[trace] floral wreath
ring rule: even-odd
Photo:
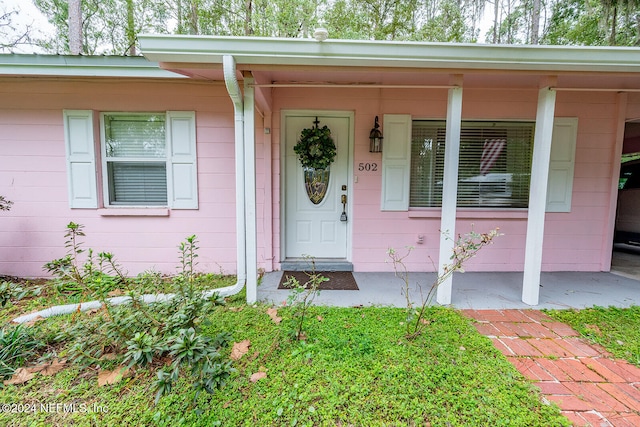
[[[302,130],[300,138],[296,145],[294,146],[294,150],[303,167],[309,167],[317,169],[326,169],[334,161],[336,154],[336,146],[331,136],[331,131],[326,125],[320,128],[317,125],[317,118],[314,127]]]

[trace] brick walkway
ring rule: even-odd
[[[557,404],[563,413],[575,426],[614,427],[640,427],[640,369],[624,361],[615,360],[601,347],[588,344],[579,338],[579,334],[567,325],[556,321],[538,310],[463,310],[463,314],[475,320],[475,327],[482,334],[491,338],[494,344],[521,373],[538,387],[546,400]]]

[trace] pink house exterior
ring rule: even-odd
[[[178,242],[195,233],[199,238],[200,270],[238,274],[240,287],[246,283],[248,301],[256,300],[256,272],[295,268],[307,254],[330,267],[372,272],[392,270],[386,261],[388,248],[416,247],[406,263],[410,271],[435,271],[447,263],[453,243],[445,235],[499,228],[503,235],[466,266],[468,271],[524,271],[523,302],[537,305],[540,271],[610,271],[619,171],[626,123],[640,119],[640,48],[604,48],[464,45],[356,41],[168,36],[142,36],[143,58],[78,57],[15,55],[0,55],[0,193],[15,203],[10,211],[1,213],[0,273],[8,276],[44,276],[43,263],[64,255],[63,235],[70,220],[85,225],[86,247],[112,252],[132,276],[150,268],[166,273],[176,271]],[[303,193],[302,170],[292,149],[303,128],[311,127],[316,119],[331,130],[339,150],[325,199],[315,206]],[[121,120],[140,120],[150,123],[161,117],[163,150],[158,158],[119,157],[109,138]],[[117,202],[118,182],[135,179],[138,166],[162,168],[163,198],[150,202]],[[492,174],[472,172],[491,141],[498,141],[503,168]],[[384,136],[382,152],[369,152],[369,134],[378,115]],[[438,302],[450,302],[451,282],[439,288]],[[529,135],[513,146],[515,128]],[[469,134],[482,144],[475,156]],[[521,188],[514,183],[524,174],[527,182]],[[522,200],[514,201],[516,192],[525,192]]]

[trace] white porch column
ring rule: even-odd
[[[539,301],[539,290],[541,270],[546,206],[549,166],[554,119],[556,92],[548,87],[539,90],[531,174],[525,255],[522,301],[530,305],[537,305]]]
[[[247,275],[246,294],[246,299],[248,304],[252,304],[256,302],[257,298],[257,239],[256,196],[256,151],[255,147],[256,143],[255,136],[255,95],[253,86],[254,80],[250,72],[246,72],[244,76],[244,124],[245,146],[245,198],[246,242]]]
[[[462,98],[463,92],[462,87],[449,88],[447,111],[445,145],[445,153],[443,177],[443,188],[441,218],[439,254],[438,264],[440,277],[444,274],[444,266],[448,264],[453,250],[455,234],[459,157],[460,149],[460,139],[462,112]],[[452,277],[451,275],[437,287],[437,303],[446,305],[451,303],[452,285]]]

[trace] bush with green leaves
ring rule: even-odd
[[[45,270],[56,277],[56,289],[61,293],[72,295],[77,295],[81,294],[103,296],[119,287],[128,281],[126,275],[116,261],[113,254],[108,252],[100,252],[95,255],[93,249],[84,250],[81,238],[85,236],[83,225],[71,222],[66,226],[65,243],[67,253],[64,257],[50,261],[43,266]]]
[[[17,301],[33,293],[28,290],[23,289],[20,285],[12,282],[4,281],[0,285],[0,307],[5,307],[8,302],[13,301]]]
[[[132,287],[138,282],[121,279],[117,276],[118,284],[128,287],[129,304],[112,305],[103,293],[98,293],[103,304],[102,309],[88,316],[79,319],[68,329],[60,333],[56,340],[68,342],[67,355],[75,363],[86,365],[114,363],[106,360],[105,355],[115,354],[117,360],[131,367],[137,366],[157,369],[156,400],[170,392],[175,381],[183,374],[192,375],[194,388],[198,391],[204,390],[210,393],[223,385],[233,370],[230,362],[223,360],[219,350],[228,345],[231,335],[227,332],[222,332],[212,339],[202,334],[201,326],[216,307],[225,303],[217,293],[206,299],[197,288],[197,239],[195,235],[189,237],[179,245],[180,272],[169,281],[175,293],[163,300],[148,305],[144,302],[140,293]],[[79,253],[77,240],[73,238],[79,236],[80,227],[69,228],[70,266],[75,264],[73,256]],[[162,280],[158,275],[144,273],[144,280]],[[87,286],[96,282],[96,271],[105,271],[100,264]],[[73,266],[64,272],[71,272],[67,277],[73,277]],[[83,282],[89,269],[85,268],[82,274]],[[110,264],[113,258],[105,258]]]
[[[194,381],[193,386],[196,391],[196,395],[203,390],[210,393],[224,386],[234,370],[230,361],[224,361],[219,352],[220,348],[227,345],[229,341],[229,334],[222,333],[212,340],[208,337],[198,332],[193,328],[180,329],[169,337],[163,350],[168,350],[168,354],[173,360],[170,366],[165,366],[157,372],[157,379],[155,385],[157,391],[155,400],[156,404],[161,396],[171,391],[173,385],[179,377],[180,369],[188,369]]]

